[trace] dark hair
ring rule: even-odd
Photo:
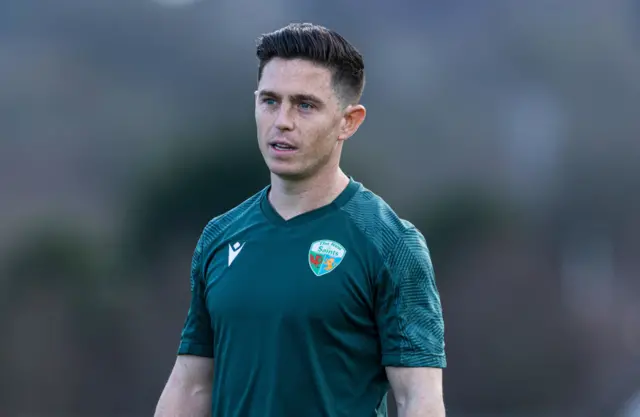
[[[325,27],[308,23],[294,23],[258,37],[256,55],[259,60],[258,81],[260,81],[265,66],[272,58],[295,59],[304,59],[325,67],[332,72],[332,82],[334,89],[342,101],[351,104],[358,102],[363,92],[365,80],[363,57],[356,48],[338,33]]]

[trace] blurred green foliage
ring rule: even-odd
[[[491,196],[490,194],[478,189],[464,187],[450,190],[445,196],[425,204],[419,211],[424,214],[416,218],[416,225],[424,233],[432,255],[437,258],[438,264],[447,264],[453,260],[458,249],[467,242],[473,242],[484,236],[490,236],[498,233],[513,224],[517,219],[516,212],[509,206],[508,202]]]
[[[268,184],[269,178],[257,145],[250,131],[230,130],[216,133],[212,136],[223,137],[227,140],[203,140],[189,141],[202,145],[190,148],[183,147],[158,160],[156,164],[138,180],[134,182],[125,223],[126,243],[129,253],[139,259],[151,259],[170,240],[182,237],[191,240],[194,247],[199,234],[210,219],[234,207]]]
[[[95,294],[95,286],[104,275],[107,265],[108,254],[98,245],[99,239],[71,221],[65,221],[59,218],[41,220],[33,223],[29,230],[24,231],[22,239],[11,248],[5,264],[5,273],[8,278],[9,292],[15,297],[37,288],[50,291],[63,291],[79,301],[87,299],[86,293]]]

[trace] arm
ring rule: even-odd
[[[442,370],[437,368],[419,367],[409,368],[411,367],[387,367],[386,372],[391,385],[397,408],[397,417],[445,417],[445,411],[442,386]]]
[[[196,247],[192,261],[191,272],[191,304],[183,328],[176,362],[156,407],[155,417],[205,417],[210,415],[213,377],[213,334],[205,297],[205,282],[202,264],[203,243],[201,238]]]
[[[213,359],[209,358],[187,355],[180,355],[177,359],[157,405],[154,416],[159,417],[205,417],[210,416],[211,408],[211,398],[213,375]]]
[[[383,270],[379,273],[376,283],[376,315],[382,346],[382,363],[385,367],[397,406],[398,417],[445,417],[442,390],[442,370],[446,365],[446,358],[444,348],[444,324],[440,299],[428,249],[424,238],[416,228],[408,228],[401,236],[392,250],[386,254]]]

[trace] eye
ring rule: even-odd
[[[299,107],[303,110],[310,110],[314,108],[313,104],[306,102],[301,102],[299,105]]]
[[[272,98],[266,97],[262,99],[262,103],[263,103],[270,106],[276,104],[276,100]]]

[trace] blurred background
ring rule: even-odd
[[[342,2],[335,1],[181,0],[0,0],[0,417],[133,417],[151,415],[171,368],[188,305],[190,259],[200,232],[208,220],[236,205],[269,183],[256,143],[253,114],[253,94],[256,84],[255,37],[295,21],[309,21],[337,29],[363,52],[368,79],[363,101],[369,112],[365,124],[346,146],[343,169],[389,202],[399,214],[422,229],[431,249],[445,314],[449,366],[445,373],[445,397],[450,417],[640,417],[640,139],[640,0],[453,0]]]

